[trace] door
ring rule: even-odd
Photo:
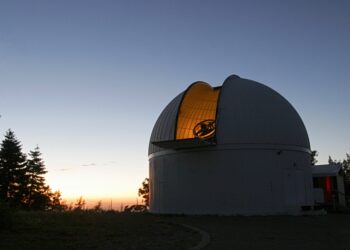
[[[302,171],[294,170],[287,170],[285,174],[285,179],[284,177],[285,185],[285,202],[288,207],[293,207],[297,206],[300,207],[305,201],[305,186],[304,175]]]

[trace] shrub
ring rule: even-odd
[[[125,213],[146,213],[147,211],[147,207],[144,205],[134,205],[130,206],[126,206],[124,210]]]

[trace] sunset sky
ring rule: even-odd
[[[312,148],[319,152],[319,163],[326,163],[329,155],[336,159],[343,159],[350,148],[350,1],[246,1],[151,1],[76,1],[30,1],[2,0],[0,4],[0,115],[0,127],[1,141],[6,130],[11,128],[22,143],[26,153],[37,145],[41,148],[48,172],[47,181],[52,188],[60,190],[65,198],[75,198],[82,195],[88,199],[102,199],[135,200],[138,188],[144,178],[148,176],[148,159],[147,152],[150,133],[158,116],[167,103],[194,81],[203,80],[215,86],[221,85],[227,76],[234,74],[261,82],[276,90],[289,100],[302,117],[308,131]]]

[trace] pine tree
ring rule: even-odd
[[[49,187],[45,183],[45,179],[43,175],[47,173],[44,162],[41,157],[41,153],[38,146],[32,151],[30,151],[29,156],[30,158],[27,162],[26,172],[27,180],[27,199],[26,204],[28,208],[44,209],[49,201],[49,195],[50,191]]]
[[[2,141],[0,149],[0,200],[8,201],[13,205],[17,206],[21,205],[25,196],[25,189],[26,177],[25,173],[26,169],[26,156],[22,152],[22,147],[20,141],[18,141],[13,132],[9,129],[5,135],[5,139]]]
[[[35,202],[35,198],[38,198],[39,194],[43,194],[45,191],[45,178],[42,176],[48,172],[45,170],[45,166],[44,161],[40,158],[41,154],[38,145],[34,150],[29,152],[29,156],[30,158],[27,162],[27,169],[26,173],[28,182],[27,183],[27,199],[26,203],[29,208],[32,207]]]

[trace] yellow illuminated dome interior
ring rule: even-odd
[[[196,138],[193,131],[196,125],[204,121],[216,121],[216,115],[218,100],[221,88],[213,88],[209,85],[205,83],[201,82],[197,82],[190,87],[187,91],[182,101],[180,109],[178,114],[176,132],[176,140]]]

